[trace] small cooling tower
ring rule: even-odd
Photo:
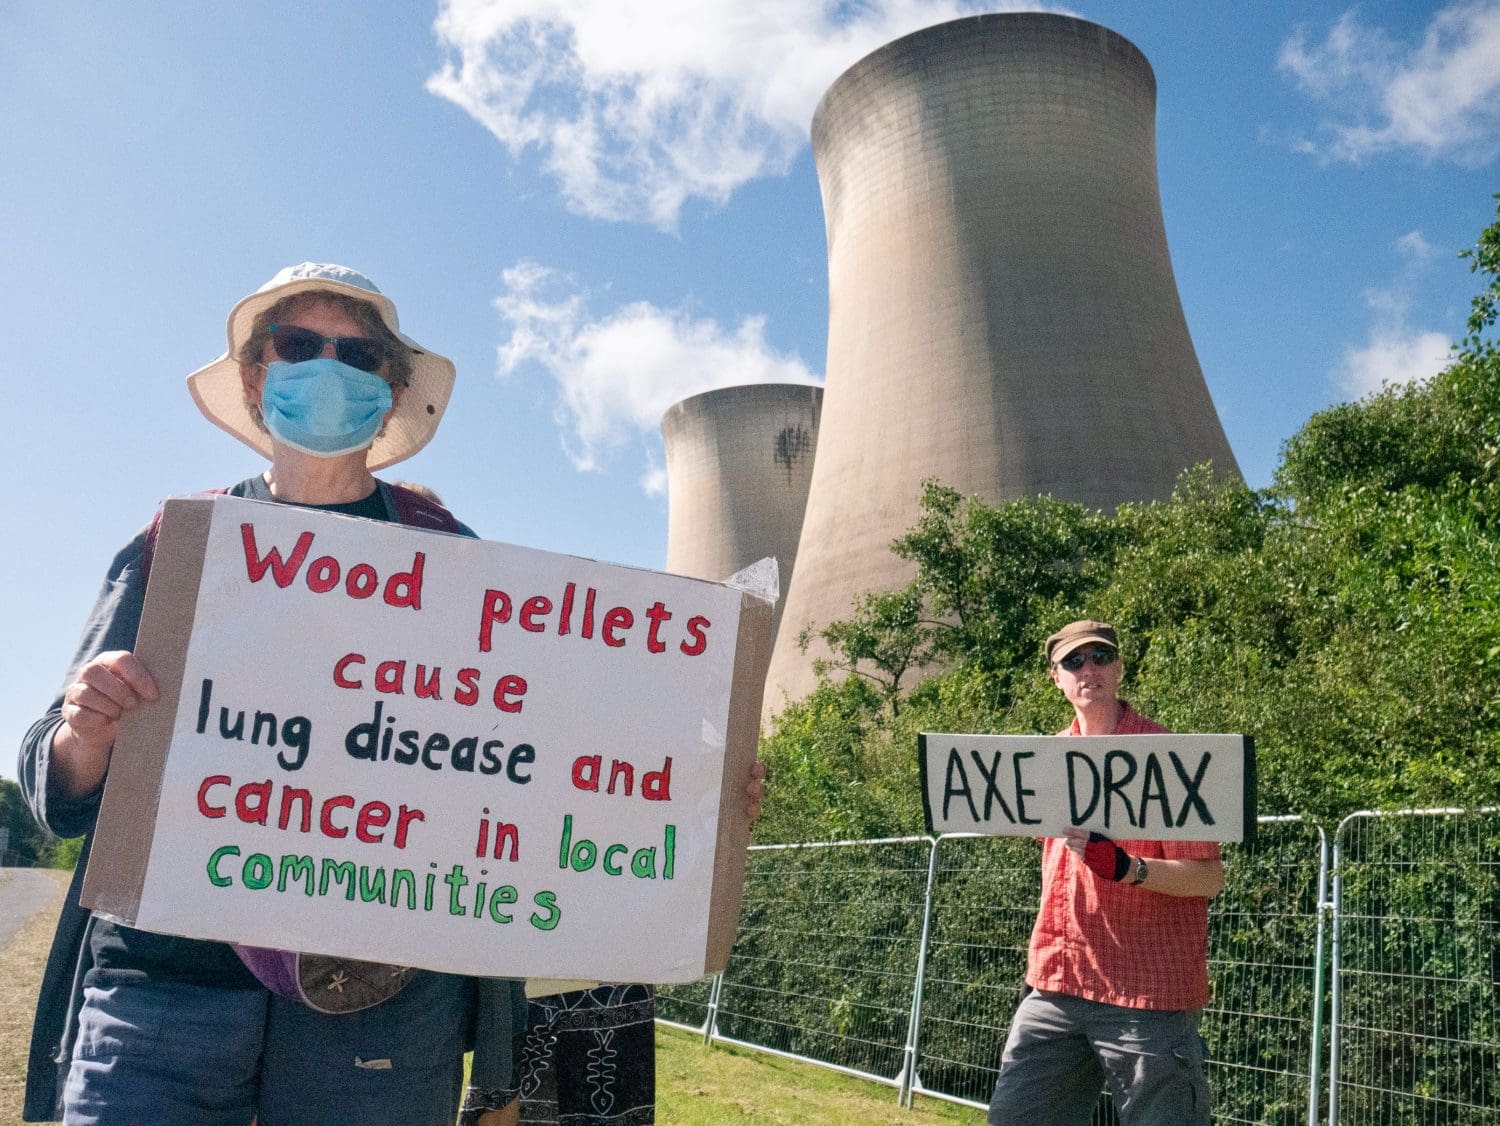
[[[662,418],[669,496],[667,571],[701,578],[721,580],[765,556],[777,557],[783,597],[793,572],[818,435],[823,388],[804,384],[759,384],[724,388],[695,395],[672,406]],[[778,603],[772,629],[779,620],[784,599]]]
[[[1100,507],[1167,497],[1180,470],[1206,459],[1228,474],[1238,471],[1199,368],[1176,289],[1160,208],[1154,136],[1155,78],[1137,47],[1108,29],[1071,17],[1031,13],[986,15],[941,24],[894,41],[856,63],[826,92],[811,129],[826,220],[830,307],[825,409],[797,562],[770,668],[768,711],[812,688],[811,658],[793,643],[804,625],[845,617],[858,593],[902,586],[911,572],[887,547],[916,520],[921,483],[928,476],[993,502],[1043,493]]]

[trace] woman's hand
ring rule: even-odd
[[[154,702],[160,697],[156,682],[142,662],[130,651],[109,651],[96,656],[79,670],[76,680],[65,688],[61,712],[64,724],[54,733],[52,745],[52,768],[54,783],[65,797],[76,798],[92,792],[102,784],[122,716],[145,702]]]

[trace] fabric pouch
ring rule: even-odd
[[[410,980],[412,971],[406,967],[257,947],[232,944],[234,951],[262,984],[279,996],[299,1001],[320,1012],[334,1015],[359,1011],[377,1005],[400,991]]]

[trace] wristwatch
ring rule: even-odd
[[[1135,873],[1133,878],[1130,882],[1131,886],[1141,885],[1146,880],[1148,872],[1147,864],[1145,858],[1137,856],[1135,859]]]

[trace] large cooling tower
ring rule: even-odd
[[[662,418],[669,496],[667,571],[702,578],[721,580],[765,556],[777,557],[783,594],[793,572],[818,435],[823,388],[804,384],[762,384],[730,387],[702,393],[673,405]],[[778,602],[773,631],[778,623],[784,602]]]
[[[902,586],[911,574],[887,546],[916,520],[921,480],[930,477],[993,501],[1045,493],[1099,507],[1167,497],[1180,470],[1206,459],[1230,474],[1238,471],[1199,368],[1176,290],[1160,208],[1154,141],[1155,79],[1138,48],[1114,32],[1079,19],[1047,14],[997,14],[956,20],[895,40],[852,66],[828,90],[814,117],[811,137],[821,184],[828,243],[830,312],[825,408],[798,559],[769,673],[768,711],[812,688],[811,658],[791,643],[803,624],[845,617],[856,594]]]

